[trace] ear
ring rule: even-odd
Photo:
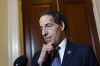
[[[65,27],[65,25],[63,21],[61,21],[61,30],[64,31]]]

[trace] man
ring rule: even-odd
[[[33,58],[32,66],[57,66],[59,65],[54,65],[55,63],[60,65],[58,66],[98,66],[98,64],[95,56],[93,52],[89,47],[84,45],[80,45],[70,42],[65,35],[65,31],[67,28],[67,24],[65,23],[67,23],[63,16],[58,12],[53,10],[49,10],[49,11],[42,13],[40,16],[39,22],[42,33],[43,36],[47,44],[43,44],[42,50],[41,51],[36,53]],[[54,60],[58,57],[54,57],[55,51],[57,47],[60,47],[60,51],[59,49],[58,53],[60,60],[59,64],[57,60]]]

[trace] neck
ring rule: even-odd
[[[58,41],[55,47],[57,46],[64,40],[65,36],[63,33],[59,38],[59,43]]]

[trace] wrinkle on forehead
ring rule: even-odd
[[[40,25],[42,24],[40,23],[45,23],[54,22],[54,18],[50,15],[45,15],[41,16],[41,17],[39,21]]]

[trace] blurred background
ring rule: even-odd
[[[99,9],[100,4],[100,0],[35,0],[0,0],[0,60],[0,66],[13,66],[13,61],[14,63],[15,59],[21,55],[25,55],[27,56],[29,61],[28,62],[27,66],[31,66],[31,64],[32,58],[35,52],[41,49],[41,47],[44,42],[42,35],[41,37],[41,32],[39,28],[38,21],[38,16],[40,13],[49,9],[52,9],[57,10],[63,14],[66,18],[66,20],[68,20],[69,27],[66,33],[67,38],[74,42],[77,42],[88,45],[94,50],[94,54],[95,53],[99,63],[100,64],[100,27],[100,7]]]

